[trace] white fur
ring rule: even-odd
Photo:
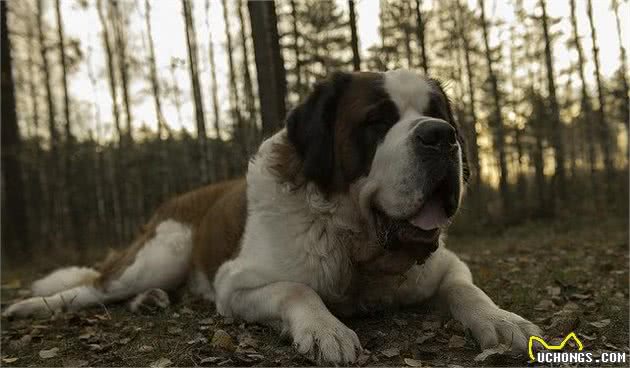
[[[525,352],[526,335],[541,332],[536,326],[518,316],[498,308],[473,282],[468,268],[451,252],[444,248],[442,236],[440,247],[424,264],[410,267],[403,284],[382,282],[382,289],[363,290],[349,300],[347,293],[354,271],[353,263],[372,247],[360,223],[366,220],[369,197],[379,192],[388,207],[405,206],[407,202],[422,201],[421,195],[408,190],[402,178],[409,175],[411,155],[407,141],[412,129],[420,124],[429,99],[430,85],[423,79],[405,71],[385,73],[385,88],[401,111],[401,120],[390,130],[377,150],[369,176],[351,185],[350,195],[338,195],[327,199],[311,184],[293,191],[286,183],[279,182],[269,168],[273,143],[287,140],[283,130],[264,142],[248,169],[248,218],[239,255],[221,266],[214,280],[217,308],[220,314],[235,316],[251,321],[273,321],[290,334],[299,351],[314,356],[324,362],[336,364],[353,362],[360,347],[356,335],[331,314],[324,304],[362,305],[362,299],[373,300],[386,294],[393,297],[379,299],[401,304],[414,304],[436,295],[446,302],[453,316],[469,328],[484,348],[502,342],[511,345],[516,351]],[[388,191],[391,196],[381,194]]]
[[[100,275],[100,273],[92,268],[71,266],[71,267],[62,268],[55,271],[45,277],[34,282],[31,287],[32,295],[35,296],[46,296],[54,294],[61,291],[69,289],[82,284],[85,284],[97,279]]]
[[[172,220],[167,220],[157,226],[155,236],[147,242],[137,255],[133,263],[124,271],[120,277],[107,283],[102,289],[88,285],[77,286],[43,297],[32,297],[12,305],[3,312],[3,316],[19,316],[38,315],[56,312],[65,309],[74,310],[103,303],[125,299],[153,288],[170,289],[181,283],[184,279],[188,271],[192,246],[191,228]],[[39,281],[49,279],[51,275]]]

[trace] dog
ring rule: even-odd
[[[476,285],[466,264],[445,247],[446,231],[461,203],[468,177],[464,142],[443,87],[437,80],[406,70],[382,72],[338,72],[317,85],[308,97],[287,116],[286,127],[264,141],[248,165],[246,178],[210,185],[172,199],[160,207],[128,250],[108,257],[97,269],[72,267],[59,270],[32,284],[32,297],[9,306],[2,315],[20,317],[130,299],[132,310],[147,303],[169,304],[167,293],[187,283],[193,292],[214,303],[219,313],[248,321],[272,324],[289,335],[298,351],[326,364],[348,364],[355,361],[362,348],[358,336],[337,317],[399,305],[415,305],[436,297],[470,331],[483,350],[503,343],[517,352],[526,352],[529,335],[542,335],[538,326],[515,314],[500,308]]]

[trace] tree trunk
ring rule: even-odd
[[[481,20],[485,50],[485,55],[487,66],[488,75],[490,82],[493,101],[493,117],[492,117],[494,128],[494,147],[497,155],[499,167],[499,177],[500,181],[499,186],[502,202],[504,214],[509,213],[511,208],[511,202],[507,178],[508,174],[505,150],[504,125],[501,110],[501,101],[497,78],[494,71],[493,60],[489,43],[489,37],[488,26],[486,21],[485,12],[484,0],[479,0],[479,5],[481,9]]]
[[[236,78],[236,74],[233,53],[233,47],[229,14],[226,0],[222,0],[223,13],[226,36],[226,52],[228,59],[229,84],[230,100],[230,113],[232,120],[236,125],[236,129],[234,129],[234,138],[240,150],[241,156],[238,165],[243,164],[247,155],[247,149],[246,138],[247,134],[246,129],[242,115],[240,112],[240,96]]]
[[[44,19],[43,0],[37,0],[37,21],[38,37],[42,64],[41,69],[44,79],[45,94],[46,98],[47,114],[50,148],[47,165],[47,175],[50,180],[51,186],[51,201],[49,217],[53,223],[52,227],[57,230],[55,236],[68,234],[63,224],[63,201],[60,200],[59,196],[64,187],[63,182],[64,181],[63,168],[60,164],[61,159],[59,153],[60,140],[56,122],[56,109],[53,97],[50,68],[48,56],[48,48],[45,37],[44,29]]]
[[[72,158],[74,154],[75,139],[72,133],[71,126],[70,106],[67,77],[67,65],[65,49],[65,38],[61,11],[60,0],[56,0],[55,3],[57,26],[57,30],[59,41],[59,49],[62,77],[65,129],[64,166],[62,170],[64,177],[65,185],[62,191],[61,196],[63,203],[63,209],[64,217],[70,221],[69,226],[76,248],[79,261],[82,261],[84,257],[84,245],[83,247],[85,232],[80,220],[78,212],[74,209],[77,207],[76,202],[75,183],[73,179],[73,171]]]
[[[594,143],[592,138],[594,133],[593,125],[594,123],[592,106],[585,76],[584,67],[586,63],[583,52],[579,36],[577,21],[575,0],[570,0],[571,20],[573,37],[572,41],[576,50],[578,57],[577,67],[581,85],[581,109],[583,113],[583,123],[586,127],[587,138],[586,136],[587,153],[590,171],[592,191],[596,193],[597,186],[596,171],[596,160]]]
[[[540,0],[540,5],[542,9],[542,15],[541,19],[545,46],[545,56],[546,72],[551,120],[551,131],[552,133],[551,140],[555,155],[555,170],[553,180],[553,193],[550,197],[552,210],[554,209],[553,202],[555,195],[559,195],[563,200],[566,196],[566,182],[565,159],[565,152],[564,145],[562,141],[563,126],[560,119],[560,111],[557,98],[553,65],[553,58],[551,46],[551,40],[549,34],[545,0]]]
[[[250,18],[255,55],[261,112],[263,136],[268,137],[282,127],[285,115],[286,77],[282,55],[280,49],[275,6],[274,2],[248,1],[248,7]]]
[[[475,105],[476,101],[475,95],[476,87],[474,84],[474,77],[470,55],[472,51],[470,46],[469,39],[466,34],[463,20],[461,17],[463,14],[463,9],[459,0],[457,0],[458,12],[456,19],[457,23],[457,28],[463,49],[465,64],[468,91],[470,122],[467,124],[469,133],[469,160],[471,161],[473,169],[473,187],[477,189],[481,186],[481,169],[479,155],[479,148],[477,140],[477,134],[476,130],[477,116]]]
[[[611,185],[614,179],[614,170],[611,152],[611,145],[614,143],[611,138],[604,110],[605,106],[603,88],[600,76],[599,49],[592,11],[592,1],[588,0],[587,7],[587,11],[591,30],[593,59],[595,66],[595,77],[597,88],[599,107],[597,111],[597,115],[599,126],[600,143],[602,148],[607,187],[608,199],[612,199],[613,194]]]
[[[249,116],[249,122],[247,126],[244,126],[245,137],[244,142],[246,146],[246,151],[248,157],[251,150],[256,148],[254,146],[258,140],[259,136],[257,122],[256,103],[254,95],[252,78],[250,72],[250,65],[249,56],[250,52],[247,40],[246,25],[243,13],[243,7],[242,0],[237,0],[237,12],[241,29],[241,33],[240,33],[243,58],[243,79],[245,94],[245,103]]]
[[[218,91],[216,67],[214,52],[214,48],[209,20],[209,14],[210,0],[206,0],[206,25],[209,38],[209,53],[208,57],[210,66],[211,79],[210,83],[210,92],[213,106],[214,130],[218,144],[214,144],[216,148],[213,155],[214,161],[215,177],[218,179],[224,179],[228,177],[227,166],[224,161],[224,157],[221,153],[222,143],[223,142],[221,133],[219,104],[218,97]]]
[[[129,69],[127,53],[126,25],[125,24],[124,16],[120,11],[118,4],[118,0],[110,0],[111,11],[110,16],[113,22],[113,28],[115,37],[116,49],[118,53],[118,64],[120,75],[120,85],[122,89],[123,105],[125,110],[126,120],[125,143],[130,146],[133,145],[133,138],[132,134],[133,122],[132,124],[133,119],[131,111],[131,102],[129,94]]]
[[[626,50],[623,43],[621,25],[621,21],[619,15],[619,4],[618,0],[612,0],[612,3],[616,21],[617,36],[619,44],[620,58],[621,82],[624,102],[622,106],[622,115],[624,118],[624,122],[626,126],[626,131],[628,132],[630,112],[629,86],[626,74],[628,70],[627,65]],[[626,143],[626,149],[628,149],[628,143]]]
[[[7,19],[7,2],[1,1],[0,5],[1,69],[1,87],[2,91],[1,108],[2,123],[1,128],[2,186],[5,193],[2,208],[2,229],[3,235],[2,246],[10,257],[20,260],[29,260],[31,253],[29,234],[28,218],[26,214],[26,205],[23,192],[24,186],[20,156],[21,152],[21,142],[17,120],[15,89],[12,72],[11,41],[9,37]]]
[[[416,22],[416,33],[421,53],[421,66],[425,74],[429,73],[428,59],[427,57],[425,41],[425,22],[422,17],[421,7],[422,5],[422,0],[415,0]]]
[[[151,22],[151,6],[149,0],[145,0],[145,19],[147,30],[147,34],[149,53],[149,62],[150,80],[153,96],[158,127],[158,137],[161,139],[164,132],[167,128],[162,109],[161,98],[161,88],[158,77],[157,70],[155,52],[152,29]]]
[[[351,33],[351,44],[353,55],[352,61],[353,63],[353,69],[358,72],[361,68],[361,61],[358,43],[357,27],[356,24],[357,22],[355,10],[355,4],[354,0],[348,0],[349,12],[349,22]]]
[[[201,182],[205,184],[208,180],[207,155],[207,143],[204,111],[203,106],[203,101],[198,72],[197,51],[197,43],[191,4],[188,0],[182,0],[182,5],[186,30],[186,38],[191,82],[196,121],[197,125],[197,136],[200,159],[200,168]]]
[[[170,177],[170,171],[167,166],[167,154],[163,139],[163,133],[166,132],[170,136],[170,130],[167,125],[162,111],[161,96],[161,88],[157,73],[157,69],[151,21],[151,8],[149,0],[145,0],[145,19],[147,30],[147,34],[149,54],[149,77],[151,85],[155,108],[157,123],[157,137],[159,145],[158,153],[159,159],[158,166],[162,176],[166,178]],[[168,180],[164,180],[160,183],[161,193],[161,197],[166,197],[169,193]]]
[[[97,5],[96,5],[102,29],[103,44],[107,63],[107,72],[110,92],[112,99],[112,113],[119,140],[119,145],[122,145],[124,138],[124,134],[120,122],[120,115],[117,92],[117,82],[115,69],[113,47],[110,34],[109,25],[108,25],[103,7],[102,0],[97,0]]]

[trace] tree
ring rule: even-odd
[[[355,3],[354,0],[348,0],[349,14],[349,22],[351,33],[351,44],[353,56],[352,60],[354,70],[357,71],[361,69],[361,61],[358,44],[358,39],[356,23]]]
[[[253,84],[250,72],[249,47],[247,40],[246,24],[242,9],[243,7],[242,0],[237,0],[237,13],[239,20],[241,32],[240,33],[240,40],[243,58],[242,60],[243,64],[242,68],[243,72],[243,80],[245,99],[245,104],[248,114],[248,120],[249,124],[243,127],[243,136],[244,151],[248,157],[251,149],[255,149],[254,145],[256,145],[258,140],[258,134],[256,120],[257,120],[256,107]]]
[[[197,139],[199,156],[200,170],[200,179],[203,184],[209,179],[208,175],[207,158],[207,144],[205,118],[202,94],[199,77],[198,68],[198,58],[196,34],[194,26],[193,12],[191,2],[187,0],[182,0],[182,5],[184,18],[188,57],[189,70],[191,81],[191,91],[194,104],[197,129]]]
[[[429,73],[428,61],[425,43],[425,21],[423,20],[421,8],[422,4],[422,0],[415,0],[416,22],[416,32],[418,43],[420,47],[421,55],[421,65],[423,70],[425,74]]]
[[[111,38],[109,26],[103,5],[103,0],[97,0],[96,6],[100,22],[101,22],[103,46],[105,50],[106,61],[107,65],[107,74],[109,87],[112,100],[112,113],[118,136],[119,144],[122,144],[124,135],[120,122],[120,115],[117,92],[118,92],[113,46]]]
[[[598,100],[599,104],[597,112],[597,117],[599,128],[600,144],[602,148],[605,172],[606,172],[607,192],[610,200],[612,198],[611,187],[612,182],[614,179],[614,171],[611,150],[611,145],[614,143],[610,137],[609,131],[604,109],[605,109],[605,98],[601,78],[599,58],[599,47],[594,23],[592,7],[592,1],[588,0],[587,5],[587,12],[591,31],[593,60],[595,65],[595,69],[594,73],[597,89]]]
[[[468,127],[469,147],[469,156],[473,169],[473,186],[475,190],[479,188],[481,183],[481,170],[476,128],[477,120],[477,112],[475,107],[476,99],[475,93],[476,87],[474,84],[474,75],[471,57],[473,51],[472,46],[463,23],[469,17],[463,18],[467,13],[459,0],[455,0],[457,5],[457,12],[455,17],[456,25],[456,30],[460,41],[457,47],[461,47],[463,52],[466,72],[466,79],[468,95],[469,120],[463,123]]]
[[[131,110],[131,102],[129,90],[130,83],[129,66],[129,61],[127,53],[127,29],[126,25],[127,21],[126,16],[122,14],[119,5],[119,0],[112,0],[110,3],[110,18],[113,24],[114,36],[118,60],[118,65],[120,76],[120,86],[122,89],[123,105],[125,110],[126,120],[125,143],[130,146],[133,145],[133,137],[132,133],[133,121]]]
[[[549,34],[548,23],[545,0],[540,0],[540,5],[542,9],[542,15],[541,19],[545,48],[545,59],[550,111],[552,140],[552,145],[554,149],[556,166],[554,176],[554,192],[564,197],[566,193],[565,153],[562,138],[562,131],[563,127],[560,118],[560,114],[556,92],[551,44],[551,39]],[[549,197],[552,201],[554,196]]]
[[[504,124],[501,109],[501,99],[497,77],[494,70],[494,61],[489,42],[488,22],[486,21],[484,0],[479,0],[479,4],[481,11],[481,22],[485,51],[486,65],[491,92],[493,105],[492,115],[490,119],[492,122],[494,148],[498,159],[499,169],[499,187],[502,200],[503,210],[507,214],[511,208],[511,202],[507,178],[508,174],[505,149]]]
[[[240,111],[240,96],[237,84],[235,66],[233,54],[233,46],[229,16],[229,13],[226,0],[222,0],[223,13],[226,37],[226,53],[228,58],[229,94],[230,113],[232,120],[236,125],[236,129],[233,129],[233,135],[240,149],[241,161],[247,156],[246,147],[246,136],[244,120]]]
[[[628,81],[626,75],[628,70],[627,65],[627,56],[622,37],[621,22],[619,15],[619,0],[612,0],[612,7],[615,15],[617,35],[619,46],[619,51],[620,65],[618,75],[620,84],[615,93],[619,100],[619,114],[620,120],[624,122],[626,127],[627,133],[630,121],[630,111],[629,88]]]
[[[208,61],[210,65],[210,72],[211,76],[210,87],[210,92],[213,108],[214,130],[217,142],[222,143],[220,116],[220,109],[218,99],[218,91],[216,67],[214,52],[214,47],[210,25],[209,18],[210,0],[206,0],[205,5],[205,20],[209,39],[208,54]],[[214,158],[215,177],[218,179],[227,178],[226,165],[223,164],[219,145],[215,145]]]
[[[155,108],[156,117],[158,125],[158,137],[162,137],[162,135],[168,128],[166,124],[162,110],[161,93],[161,88],[159,78],[158,80],[154,43],[151,22],[151,6],[149,0],[145,0],[145,20],[147,31],[147,35],[149,54],[149,76]]]
[[[269,136],[282,127],[285,114],[286,78],[284,63],[280,49],[275,6],[274,2],[248,1],[248,6],[254,47],[262,122],[262,132],[264,137]]]
[[[579,36],[575,0],[570,0],[570,4],[572,32],[573,36],[571,41],[577,53],[578,58],[577,67],[578,75],[580,79],[581,94],[580,105],[587,134],[585,141],[587,146],[587,154],[591,176],[591,183],[594,193],[597,186],[597,181],[595,177],[596,165],[595,149],[592,137],[594,132],[593,127],[594,122],[593,117],[591,98],[589,94],[584,70],[585,60]]]
[[[24,186],[22,165],[20,160],[21,146],[21,140],[17,120],[16,104],[14,82],[12,73],[13,67],[12,50],[7,21],[7,2],[1,1],[0,5],[1,69],[1,86],[2,90],[1,109],[2,122],[1,127],[2,173],[4,195],[3,195],[2,218],[3,245],[10,246],[6,249],[8,254],[17,258],[28,259],[30,255],[29,227],[23,190]]]

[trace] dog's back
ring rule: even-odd
[[[110,253],[106,259],[93,268],[75,266],[60,269],[33,283],[32,288],[34,297],[15,304],[3,312],[4,316],[37,314],[65,309],[77,309],[102,303],[123,300],[136,296],[143,300],[143,294],[155,289],[172,290],[189,280],[194,291],[209,299],[214,299],[212,280],[217,269],[224,261],[235,255],[244,228],[246,216],[246,183],[244,179],[236,179],[206,186],[172,198],[159,207],[128,248],[121,251]]]

